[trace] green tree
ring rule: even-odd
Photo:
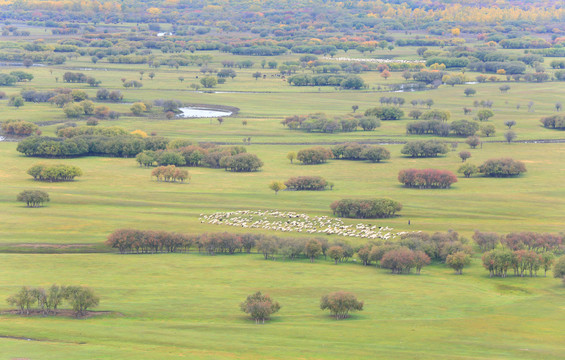
[[[146,111],[146,107],[144,103],[138,102],[137,102],[133,104],[130,109],[134,115],[138,116],[142,114],[142,113]]]
[[[296,152],[291,151],[291,152],[288,153],[286,157],[290,160],[291,164],[292,164],[294,159],[296,159]]]
[[[269,186],[270,189],[274,191],[277,196],[278,192],[279,191],[286,189],[286,185],[282,182],[278,181],[272,181]]]
[[[473,164],[468,164],[468,163],[463,165],[458,169],[458,173],[460,173],[464,175],[467,178],[471,177],[473,175],[479,171],[477,166]]]
[[[323,310],[329,310],[332,315],[338,320],[347,318],[350,312],[357,311],[362,311],[364,305],[363,301],[359,301],[355,295],[347,292],[340,291],[338,292],[331,293],[322,297],[320,303],[320,308]]]
[[[457,274],[461,275],[462,273],[462,269],[467,265],[470,263],[470,256],[466,253],[462,251],[459,251],[447,256],[446,261],[447,265],[455,270]]]
[[[63,110],[67,118],[77,118],[84,114],[84,109],[81,105],[74,103],[67,103],[63,108]]]
[[[9,100],[8,105],[13,106],[17,108],[24,106],[25,101],[24,100],[22,96],[18,95],[12,95]]]
[[[212,88],[217,85],[218,82],[216,77],[214,76],[208,76],[201,79],[200,78],[200,82],[204,88]]]
[[[495,134],[496,133],[496,129],[494,125],[492,124],[486,124],[481,126],[481,132],[484,136],[488,137]]]
[[[49,195],[45,192],[40,190],[25,190],[19,193],[17,197],[17,201],[24,202],[26,203],[27,207],[40,207],[46,202],[50,201]]]
[[[74,312],[76,317],[84,316],[89,308],[98,306],[99,302],[99,297],[95,295],[94,291],[88,287],[76,286],[69,286],[65,288],[65,297],[71,306]]]
[[[256,325],[261,321],[264,325],[265,320],[269,320],[271,315],[279,311],[281,307],[278,302],[271,299],[269,295],[262,295],[260,291],[256,293],[248,296],[246,300],[240,304],[240,307],[243,312],[250,315],[253,320],[254,318]]]
[[[315,239],[311,239],[306,243],[305,248],[305,253],[307,257],[309,257],[311,262],[313,263],[315,258],[321,254],[322,252],[322,245],[319,241]]]
[[[476,90],[472,88],[467,88],[464,90],[464,94],[468,97],[476,94]]]
[[[556,260],[553,269],[553,274],[555,278],[565,278],[565,256],[562,256]]]
[[[333,246],[328,249],[327,254],[330,258],[334,260],[336,265],[337,265],[339,260],[342,258],[343,258],[344,253],[344,249],[340,246]]]
[[[493,118],[494,114],[492,110],[488,109],[482,109],[477,112],[477,118],[481,121],[488,121],[492,116]]]

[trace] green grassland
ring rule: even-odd
[[[290,359],[398,358],[407,359],[559,359],[564,351],[562,336],[564,288],[551,278],[526,278],[492,279],[475,263],[461,277],[442,266],[427,267],[421,275],[395,276],[380,269],[343,264],[336,266],[322,260],[314,264],[305,262],[265,261],[260,255],[208,256],[177,254],[150,256],[78,255],[0,255],[2,265],[0,297],[5,297],[22,283],[48,286],[55,278],[58,282],[87,284],[95,288],[103,299],[99,311],[112,310],[114,314],[79,320],[64,318],[25,318],[5,315],[0,325],[0,333],[44,341],[0,339],[3,360],[17,357],[49,359],[170,359],[181,358],[204,359]],[[344,321],[336,321],[319,310],[319,298],[328,291],[353,290],[365,303],[365,310]],[[257,326],[240,312],[238,307],[248,294],[259,289],[268,293],[282,304],[282,309],[268,324]]]
[[[516,120],[517,140],[564,139],[564,132],[542,128],[538,119],[555,113],[555,102],[565,102],[562,82],[510,83],[511,89],[504,95],[498,89],[502,82],[441,87],[429,91],[394,93],[377,90],[389,84],[405,82],[397,71],[386,81],[376,71],[361,74],[370,88],[358,91],[342,91],[329,87],[294,87],[274,75],[276,70],[260,69],[261,57],[238,57],[234,60],[252,59],[255,67],[239,71],[236,78],[212,89],[217,93],[195,92],[188,86],[202,76],[198,67],[149,69],[146,65],[92,64],[89,57],[79,57],[59,66],[26,68],[36,77],[29,83],[0,89],[11,96],[22,88],[51,89],[64,86],[84,90],[94,99],[97,89],[84,84],[66,84],[61,81],[65,71],[83,72],[102,81],[101,87],[123,91],[124,103],[102,103],[124,114],[119,120],[102,120],[98,126],[117,126],[173,138],[241,144],[243,138],[252,137],[247,151],[258,155],[266,165],[258,173],[231,173],[220,169],[188,168],[192,178],[189,184],[158,183],[150,178],[151,169],[139,167],[133,158],[90,157],[67,159],[31,159],[16,152],[17,142],[0,142],[0,268],[0,303],[22,285],[49,286],[52,282],[92,286],[102,299],[98,310],[114,313],[85,319],[0,316],[0,359],[26,358],[33,359],[366,359],[560,359],[565,351],[563,336],[565,316],[564,287],[553,277],[489,279],[477,255],[461,277],[439,263],[424,269],[422,275],[394,276],[383,270],[349,263],[336,266],[321,259],[315,265],[300,261],[264,261],[260,255],[215,256],[176,254],[143,256],[107,254],[102,244],[109,233],[118,228],[154,229],[193,233],[228,231],[243,233],[246,229],[200,223],[200,214],[246,209],[294,211],[307,214],[331,216],[330,203],[341,198],[389,197],[404,204],[399,217],[362,222],[391,227],[396,231],[457,231],[469,239],[475,230],[500,232],[529,231],[558,233],[565,230],[565,146],[561,143],[504,143],[505,121]],[[478,165],[490,158],[509,157],[525,162],[528,172],[517,178],[461,178],[448,190],[404,189],[397,180],[399,170],[407,168],[435,168],[456,171],[462,163],[457,153],[468,148],[463,138],[451,137],[443,140],[458,143],[457,150],[435,159],[413,159],[401,156],[402,141],[431,138],[405,135],[411,99],[434,99],[434,109],[450,110],[453,120],[472,119],[474,115],[463,115],[463,107],[471,107],[474,100],[494,100],[492,123],[498,132],[472,153],[468,162]],[[383,121],[376,131],[330,134],[286,130],[279,122],[286,116],[322,112],[332,115],[348,115],[355,104],[360,112],[379,105],[380,96],[399,96],[406,99],[403,120]],[[334,160],[313,167],[289,163],[285,154],[315,145],[348,141],[383,143],[393,156],[384,163]],[[235,106],[241,111],[220,125],[213,119],[166,119],[158,107],[140,118],[128,114],[132,101],[174,98],[187,103]],[[51,105],[27,103],[19,110],[0,100],[0,120],[19,119],[40,123],[43,134],[53,136],[58,125],[67,121],[61,109]],[[319,296],[338,290],[352,291],[365,301],[365,310],[347,321],[335,321],[318,309]],[[257,326],[239,311],[239,303],[257,289],[270,294],[284,306],[269,324]],[[79,166],[85,174],[71,183],[36,183],[25,171],[36,163],[63,163]],[[319,175],[336,184],[332,191],[272,193],[269,182],[302,175]],[[24,189],[43,189],[52,199],[44,208],[28,209],[14,199]],[[144,70],[142,89],[123,89],[121,79],[138,80]],[[415,58],[415,47],[393,49],[392,53],[406,59]],[[221,61],[234,56],[212,51],[212,67],[221,68]],[[389,54],[388,50],[363,55],[353,51],[336,55],[363,58]],[[474,87],[478,95],[465,98],[463,89]],[[254,80],[252,72],[267,73],[267,79]],[[297,60],[298,55],[283,55],[276,61]],[[10,254],[14,252],[61,252],[57,254]],[[527,102],[533,101],[535,112],[528,112]],[[356,246],[366,240],[348,238]],[[3,73],[22,68],[2,67]],[[87,119],[71,120],[82,126]],[[471,81],[479,74],[465,73]],[[307,236],[288,232],[284,236]]]

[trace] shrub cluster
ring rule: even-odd
[[[451,172],[446,170],[430,169],[404,169],[399,172],[398,177],[399,182],[403,183],[406,187],[424,189],[429,189],[433,188],[446,189],[450,187],[454,183],[458,181],[456,175]]]
[[[179,142],[180,147],[170,146],[168,150],[152,151],[144,151],[136,156],[136,160],[140,166],[150,167],[156,164],[160,166],[166,165],[185,166],[201,166],[215,168],[224,168],[229,171],[244,172],[256,171],[263,166],[262,162],[256,155],[247,153],[245,147],[241,146],[226,146],[222,147],[211,144],[192,145],[182,146]]]
[[[297,154],[297,159],[302,162],[302,164],[308,165],[324,163],[329,159],[333,158],[333,154],[331,150],[321,147],[311,147],[313,148],[301,149]]]
[[[15,294],[7,298],[7,302],[11,305],[17,307],[20,315],[29,315],[33,313],[40,313],[43,315],[48,315],[57,314],[58,307],[65,301],[71,306],[76,317],[84,316],[89,308],[96,307],[99,303],[99,298],[90,288],[81,286],[58,286],[54,284],[46,290],[40,287],[36,288],[23,287]],[[34,304],[38,307],[33,308]]]
[[[152,171],[151,176],[156,178],[158,182],[159,181],[170,182],[174,182],[178,181],[183,182],[186,180],[190,180],[190,176],[187,170],[178,169],[175,165],[170,165],[168,166],[160,166],[156,168]]]
[[[498,159],[489,159],[478,168],[481,173],[488,177],[506,177],[517,176],[527,171],[525,167],[524,163],[514,160],[510,158],[502,158]]]
[[[393,106],[387,106],[383,107],[377,107],[369,109],[365,111],[365,116],[372,117],[376,117],[382,120],[397,120],[401,119],[404,115],[403,111],[397,107]]]
[[[308,191],[325,190],[328,186],[328,182],[323,178],[319,176],[301,176],[297,177],[293,177],[287,180],[284,184],[288,190],[304,191]]]
[[[565,116],[563,115],[554,115],[552,116],[545,117],[540,120],[540,121],[546,129],[547,128],[565,130]]]
[[[33,123],[21,120],[7,120],[2,123],[1,126],[2,129],[6,134],[22,136],[28,136],[40,132],[38,126]]]
[[[346,143],[333,146],[331,149],[333,155],[335,159],[356,160],[368,160],[374,162],[378,162],[390,159],[390,152],[383,147],[371,145],[364,145],[356,143]]]
[[[25,202],[27,207],[41,207],[44,202],[49,202],[50,200],[48,193],[40,190],[25,190],[20,192],[17,197],[17,201]]]
[[[342,199],[331,204],[330,207],[335,215],[339,217],[354,218],[388,218],[393,217],[396,213],[402,209],[402,205],[398,202],[390,199],[381,198],[379,199],[364,199],[360,200],[350,199]]]
[[[432,140],[428,140],[426,141],[412,141],[405,144],[401,151],[402,154],[408,155],[413,158],[418,157],[436,157],[440,154],[444,154],[448,153],[448,148],[445,143]]]
[[[63,181],[70,181],[74,180],[74,178],[82,175],[82,170],[76,166],[61,164],[48,165],[46,164],[37,164],[28,169],[27,173],[35,179],[33,180],[54,182]]]

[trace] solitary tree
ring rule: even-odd
[[[329,310],[332,315],[338,320],[347,318],[350,312],[357,311],[362,311],[364,305],[363,301],[359,301],[354,294],[347,292],[340,291],[338,292],[331,293],[322,297],[320,303],[320,308],[323,310]]]
[[[447,265],[455,270],[457,274],[461,275],[462,273],[462,269],[467,265],[470,263],[470,256],[466,253],[462,251],[460,251],[453,254],[447,256],[446,261]]]
[[[464,174],[465,177],[468,178],[479,171],[478,167],[476,165],[467,163],[467,164],[462,165],[458,170],[458,172]]]
[[[40,190],[26,190],[17,195],[17,201],[24,202],[26,203],[27,207],[41,207],[44,202],[50,201],[49,195],[45,192]]]
[[[471,157],[471,153],[467,151],[461,151],[460,153],[459,151],[459,156],[462,160],[462,162],[464,162],[469,158]]]
[[[291,164],[292,164],[294,159],[296,159],[296,155],[297,156],[295,152],[289,152],[286,157],[290,160]]]
[[[507,126],[509,130],[510,128],[511,130],[512,126],[516,125],[516,121],[512,120],[505,121],[505,126]]]
[[[487,137],[488,137],[495,134],[496,132],[495,126],[492,124],[486,124],[482,126],[481,127],[481,133]]]
[[[280,190],[282,190],[286,189],[286,185],[282,182],[278,181],[272,181],[269,186],[270,189],[274,191],[276,195],[277,195]]]
[[[514,140],[515,140],[517,136],[515,132],[510,130],[503,135],[508,143],[510,143]]]
[[[492,117],[494,116],[494,113],[489,109],[482,109],[477,112],[477,116],[480,121],[487,121]]]
[[[279,311],[281,307],[278,302],[271,299],[269,295],[262,295],[260,291],[256,293],[248,296],[246,300],[239,305],[242,311],[250,315],[252,319],[254,319],[257,325],[260,321],[264,324],[265,320],[270,319],[270,315]]]
[[[480,143],[480,138],[476,136],[471,136],[467,138],[465,142],[472,148],[475,149]]]
[[[464,90],[464,94],[468,97],[472,95],[476,94],[476,90],[472,88],[467,88]]]
[[[356,110],[358,110],[359,106],[358,105],[354,105],[353,104],[352,109],[355,114]]]

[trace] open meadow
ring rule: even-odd
[[[183,359],[564,359],[565,349],[565,280],[553,274],[565,274],[565,91],[564,10],[551,0],[533,7],[514,0],[494,10],[467,4],[437,6],[425,1],[349,4],[320,1],[276,4],[245,4],[239,1],[202,5],[180,1],[130,2],[105,1],[90,10],[91,2],[0,2],[3,26],[0,41],[0,271],[0,360]],[[24,286],[49,288],[53,284],[90,287],[101,300],[84,317],[21,315],[6,300]],[[367,200],[377,198],[394,199],[403,208],[392,216],[339,218],[329,205],[341,199]],[[320,309],[320,297],[336,291],[351,292],[364,302],[363,309],[340,321]],[[279,302],[282,308],[260,326],[240,310],[240,303],[258,290]],[[453,173],[457,180],[450,186],[404,186],[398,174],[407,169],[434,169]],[[467,178],[459,170],[462,165],[474,165],[508,157],[524,164],[526,172],[489,177],[477,171]],[[37,181],[27,171],[37,164],[76,166],[83,173],[70,181]],[[386,149],[391,157],[378,162],[340,159],[334,145],[349,144]],[[153,230],[188,235],[188,248],[144,247]],[[273,184],[302,176],[319,177],[328,182],[318,191],[274,190]],[[414,263],[401,269],[385,265],[386,252],[403,251],[427,257],[422,270]],[[250,226],[228,212],[255,211],[271,214],[260,221],[280,221],[285,231]],[[420,141],[439,142],[446,152],[417,158],[402,153],[407,143]],[[320,225],[310,232],[292,224],[294,213],[344,226],[335,234]],[[231,171],[227,163],[243,152],[256,155],[263,163],[257,170]],[[138,230],[136,242],[120,254],[121,248],[104,244],[119,229]],[[290,155],[316,146],[329,150],[330,158],[312,166]],[[191,107],[235,111],[231,116],[183,118],[181,109]],[[16,197],[27,189],[48,192],[49,201],[36,208]],[[188,172],[187,181],[172,181],[152,175],[163,164]],[[86,144],[85,152],[53,155],[58,145],[78,139]],[[26,141],[47,139],[43,155],[22,153]],[[488,268],[489,254],[508,255],[502,272]],[[386,237],[352,236],[352,231],[372,227],[390,234]],[[237,244],[231,252],[209,240],[233,235]],[[136,148],[125,155],[108,144],[117,139]],[[418,135],[406,130],[417,123],[437,128]],[[15,122],[34,130],[22,135],[9,131]],[[475,129],[464,136],[453,129],[460,121]],[[451,262],[454,254],[463,255],[462,276]],[[493,246],[481,244],[477,231],[495,238]],[[242,238],[256,239],[245,254]],[[362,120],[373,121],[376,127],[363,130]],[[189,163],[189,150],[202,157]],[[148,166],[141,166],[140,155],[149,156]],[[321,248],[307,255],[307,243]],[[385,110],[398,115],[396,120],[386,119]],[[363,266],[365,250],[371,266]],[[167,163],[163,154],[178,157]],[[333,257],[331,247],[344,251]],[[271,239],[275,250],[264,250]],[[346,131],[347,120],[356,125]],[[461,152],[471,155],[463,162]]]

